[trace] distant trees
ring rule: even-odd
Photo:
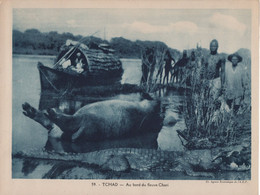
[[[65,42],[67,39],[78,40],[83,37],[79,35],[77,37],[70,33],[66,33],[60,34],[56,31],[52,31],[48,33],[41,33],[39,30],[35,29],[28,29],[23,33],[17,30],[13,30],[13,53],[22,54],[30,54],[51,55],[56,55],[58,52],[60,48]]]
[[[90,47],[94,48],[101,43],[111,44],[110,45],[115,51],[117,55],[121,58],[141,58],[141,52],[144,48],[148,47],[152,48],[167,48],[167,45],[165,43],[157,41],[139,41],[141,40],[133,41],[129,40],[122,37],[116,37],[111,39],[110,42],[94,36],[84,37],[80,35],[75,36],[71,33],[64,33],[60,34],[56,31],[52,31],[47,33],[43,33],[36,29],[29,29],[24,32],[21,32],[17,30],[13,30],[13,54],[28,54],[51,55],[57,55],[61,46],[65,43],[67,39],[70,39],[76,41],[80,40],[84,43]],[[171,49],[173,54],[176,56],[178,56],[180,52],[176,50]]]
[[[168,48],[172,56],[176,61],[180,59],[182,55],[182,51],[179,51],[175,49],[170,48],[169,49],[165,43],[158,41],[143,41],[139,40],[133,41],[126,39],[122,37],[117,37],[113,38],[109,41],[96,37],[92,36],[84,37],[80,35],[76,35],[76,36],[71,33],[63,33],[61,34],[56,31],[51,31],[47,33],[43,33],[36,29],[29,29],[24,32],[21,32],[17,30],[13,30],[13,54],[27,54],[50,55],[57,55],[59,51],[61,46],[65,43],[67,39],[77,41],[81,40],[85,44],[93,48],[97,47],[100,43],[104,43],[109,44],[115,51],[117,56],[121,58],[141,58],[142,51],[146,48],[153,48],[156,50],[162,50]],[[243,63],[248,64],[252,63],[247,56],[250,56],[250,51],[246,49],[241,49],[237,52],[244,58]],[[201,48],[202,55],[205,55],[210,51],[207,49]],[[195,49],[187,50],[188,56],[190,56],[191,51]],[[223,53],[223,57],[226,57],[228,55]]]
[[[140,46],[135,42],[133,42],[122,37],[115,37],[117,38],[112,38],[110,42],[111,47],[115,49],[118,56],[122,58],[126,57],[127,58],[140,58]]]

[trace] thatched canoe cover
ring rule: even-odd
[[[81,45],[77,47],[77,49],[72,53],[74,53],[71,58],[73,58],[73,55],[80,51],[85,56],[88,68],[87,73],[88,76],[95,76],[108,75],[117,77],[122,75],[123,71],[122,64],[118,57],[117,57],[112,53],[104,52],[103,50],[99,49],[90,49],[86,47],[82,47]],[[67,51],[73,47],[75,46],[67,46],[65,49],[63,46],[63,50],[62,54],[65,51]],[[61,55],[60,53],[57,60],[62,57],[63,54]]]
[[[82,51],[86,58],[89,68],[89,73],[94,74],[92,75],[99,74],[104,71],[107,72],[107,71],[118,72],[122,72],[122,64],[120,60],[112,54],[107,54],[102,51],[98,50],[93,50],[87,49],[89,50],[82,50]]]

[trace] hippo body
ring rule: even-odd
[[[54,137],[62,137],[62,135],[66,135],[66,137],[71,137],[72,141],[83,140],[87,140],[91,141],[96,140],[101,140],[117,138],[141,133],[148,130],[152,131],[158,122],[159,108],[159,102],[146,100],[135,102],[120,100],[108,100],[94,103],[85,106],[81,108],[73,115],[68,115],[58,112],[54,109],[50,109],[46,111],[39,111],[32,107],[27,103],[23,104],[24,114],[38,122],[49,130],[49,136]]]

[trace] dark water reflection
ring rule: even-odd
[[[179,139],[176,133],[176,128],[183,129],[184,125],[183,117],[179,111],[179,107],[181,102],[181,97],[178,93],[174,93],[161,92],[162,112],[160,113],[166,117],[164,118],[174,117],[178,121],[175,127],[164,125],[156,132],[122,139],[103,142],[90,142],[83,144],[72,144],[69,142],[62,142],[55,140],[48,139],[47,131],[39,124],[23,115],[21,106],[24,102],[28,102],[33,106],[41,110],[49,108],[58,108],[63,112],[69,114],[75,113],[78,109],[87,104],[98,101],[110,99],[120,99],[132,101],[136,101],[140,100],[140,94],[119,94],[115,96],[92,97],[82,96],[65,96],[49,93],[41,93],[40,88],[39,74],[36,66],[38,61],[40,61],[47,65],[53,63],[53,57],[35,56],[13,56],[13,122],[12,149],[14,153],[18,151],[32,149],[40,149],[44,148],[51,150],[74,152],[84,152],[108,148],[123,147],[148,148],[159,148],[163,150],[183,150]],[[141,72],[140,60],[122,60],[123,64],[124,72],[122,83],[139,84]]]
[[[132,94],[127,94],[109,95],[100,97],[74,96],[66,96],[58,94],[48,93],[41,93],[39,75],[37,68],[38,60],[47,65],[53,64],[54,57],[42,56],[24,56],[18,55],[13,57],[13,84],[12,107],[12,152],[27,151],[32,149],[39,150],[43,149],[60,152],[62,151],[79,153],[104,149],[109,148],[120,148],[124,147],[137,148],[150,148],[171,151],[183,151],[184,149],[178,136],[176,130],[185,128],[184,118],[181,113],[182,97],[178,92],[162,91],[160,93],[154,94],[161,99],[161,115],[164,119],[160,128],[155,132],[114,140],[96,142],[74,143],[48,138],[48,134],[46,129],[36,122],[23,115],[22,110],[22,105],[25,101],[29,103],[34,107],[43,110],[49,108],[59,108],[63,113],[72,114],[85,105],[93,102],[111,99],[119,99],[133,101],[140,101],[140,94],[136,93]],[[61,163],[54,166],[49,160],[45,162],[39,160],[25,159],[24,160],[12,158],[12,178],[52,178],[47,174],[55,170],[61,171],[68,167]],[[180,172],[158,172],[154,173],[146,172],[132,172],[128,173],[120,173],[120,177],[116,174],[112,176],[112,179],[134,179],[138,178],[147,179],[210,179],[201,177],[190,177]],[[122,60],[123,64],[124,72],[122,83],[138,84],[141,77],[141,67],[140,60]],[[250,178],[250,173],[246,172],[237,173],[231,172],[224,173],[220,172],[216,174],[216,178],[223,179],[234,179],[241,178],[245,179]],[[111,179],[105,174],[86,169],[85,172],[81,173],[82,169],[77,172],[85,178],[102,179]],[[175,126],[170,124],[173,118],[176,122]]]

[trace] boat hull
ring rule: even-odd
[[[96,75],[89,74],[85,75],[83,74],[73,73],[72,71],[68,72],[61,70],[55,69],[45,66],[41,63],[39,61],[38,66],[38,68],[40,76],[41,88],[43,90],[48,90],[61,91],[71,89],[75,89],[82,88],[90,86],[102,86],[120,83],[122,76],[123,70],[100,72],[100,74],[94,74]]]

